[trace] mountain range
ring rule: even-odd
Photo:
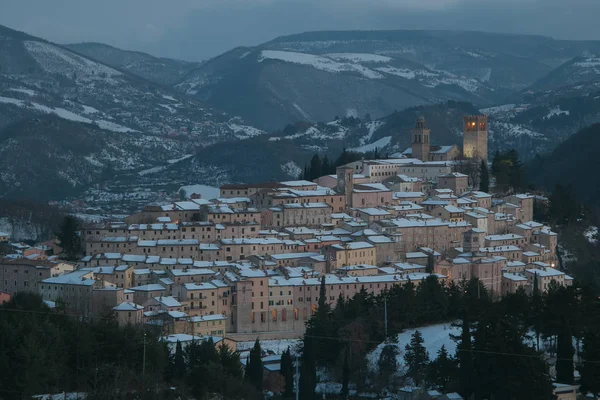
[[[60,45],[0,26],[0,169],[0,192],[4,197],[50,199],[78,198],[101,208],[160,200],[160,194],[189,183],[219,183],[294,178],[314,152],[335,155],[345,147],[362,152],[379,148],[390,155],[409,146],[409,131],[418,115],[424,115],[432,131],[433,144],[461,143],[462,115],[483,112],[490,115],[490,150],[514,147],[526,158],[551,149],[579,129],[600,120],[600,45],[598,41],[562,41],[536,36],[437,31],[314,32],[282,37],[255,47],[239,47],[202,63],[161,58],[96,43]]]

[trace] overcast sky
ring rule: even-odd
[[[600,39],[600,0],[0,0],[0,24],[60,43],[88,41],[102,42],[123,48],[144,51],[156,55],[191,60],[207,59],[239,45],[255,45],[282,35],[314,30],[425,29],[482,30],[495,32],[540,34],[563,39]]]

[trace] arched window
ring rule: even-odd
[[[315,304],[313,304],[312,307],[312,315],[314,316],[316,313],[317,309],[317,305]]]
[[[295,308],[294,309],[294,319],[297,320],[299,319],[299,311],[297,307]]]
[[[273,310],[271,311],[272,317],[272,321],[276,322],[277,320],[277,310]]]
[[[287,321],[287,311],[286,309],[282,309],[281,312],[282,321]]]

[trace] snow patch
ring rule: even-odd
[[[388,145],[391,141],[392,136],[386,136],[372,143],[361,146],[354,148],[349,149],[349,150],[354,152],[363,153],[371,151],[373,151],[376,149],[380,149]]]
[[[364,53],[333,53],[324,55],[327,57],[336,60],[342,60],[354,62],[359,63],[363,62],[370,63],[386,63],[392,61],[392,58],[390,57],[380,55]]]
[[[177,110],[171,106],[166,104],[158,104],[161,106],[165,108],[171,113],[173,114],[177,112]]]
[[[324,71],[332,73],[349,72],[357,72],[369,79],[383,79],[382,75],[375,71],[358,64],[338,62],[326,57],[303,53],[292,52],[272,50],[262,50],[258,60],[260,62],[270,59],[308,66]]]
[[[287,163],[283,164],[281,164],[281,170],[285,173],[291,177],[295,177],[293,178],[299,177],[302,172],[302,170],[296,163],[292,161],[288,161]]]
[[[592,58],[588,58],[583,61],[577,62],[574,65],[574,66],[586,68],[600,67],[600,58],[596,57],[590,57]]]
[[[173,101],[177,101],[176,99],[171,96],[167,95],[161,94],[162,98],[166,99],[167,100]]]
[[[494,115],[513,111],[517,106],[516,104],[506,104],[504,105],[497,106],[486,108],[484,108],[479,110],[482,114],[487,115]]]
[[[92,107],[85,105],[81,104],[84,110],[83,112],[86,114],[92,114],[99,113],[99,110],[96,109]]]
[[[194,194],[200,195],[202,199],[214,199],[220,197],[220,192],[219,188],[214,187],[206,185],[198,184],[193,185],[189,185],[183,186],[179,188],[178,192],[184,191],[186,198],[190,198]]]
[[[592,226],[591,226],[583,233],[586,238],[590,243],[595,244],[598,242],[598,231],[599,231],[598,227]]]
[[[104,164],[96,159],[95,159],[93,155],[91,156],[87,156],[83,158],[91,164],[98,167],[104,167]]]
[[[292,103],[293,106],[302,116],[304,118],[307,120],[311,120],[310,116],[297,104],[296,103]]]
[[[566,116],[570,115],[570,111],[566,110],[561,110],[560,106],[557,106],[549,110],[549,113],[543,118],[546,119],[544,120],[549,119],[555,116],[562,115],[566,115]]]
[[[35,96],[36,94],[36,92],[32,90],[28,89],[20,88],[10,88],[9,90],[26,94],[30,96]]]
[[[364,145],[370,141],[373,135],[378,129],[384,125],[384,122],[380,121],[371,121],[366,124],[368,131],[368,132],[364,137],[360,139],[360,145]]]
[[[171,159],[167,161],[170,164],[174,164],[178,162],[182,161],[189,158],[193,156],[193,154],[189,154],[175,159]]]
[[[256,136],[263,135],[265,132],[259,129],[250,126],[231,123],[230,122],[229,126],[233,131],[238,139],[245,139],[250,138]]]
[[[397,336],[397,343],[394,344],[398,347],[397,361],[399,370],[403,370],[405,364],[404,360],[405,346],[410,343],[411,337],[417,329],[422,334],[424,342],[423,344],[428,352],[430,360],[435,359],[439,350],[444,345],[449,355],[455,355],[457,344],[453,341],[450,335],[455,335],[459,336],[462,328],[453,326],[447,322],[446,324],[439,324],[405,330]],[[372,370],[377,370],[379,357],[386,343],[381,344],[367,356],[368,363]]]
[[[102,129],[111,131],[119,133],[136,132],[138,132],[136,130],[105,120],[99,120],[94,122]]]

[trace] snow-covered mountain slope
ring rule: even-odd
[[[41,196],[38,198],[53,198],[82,190],[100,180],[154,168],[171,167],[171,160],[181,160],[182,156],[192,155],[200,148],[226,140],[242,140],[265,133],[245,123],[241,118],[229,116],[175,91],[135,76],[123,69],[117,69],[75,53],[68,49],[0,26],[0,155],[0,196]],[[41,193],[38,178],[47,183]],[[68,144],[66,148],[55,144]]]
[[[167,85],[172,85],[177,83],[191,70],[199,66],[199,63],[195,63],[172,59],[155,57],[142,52],[122,50],[111,46],[99,43],[78,43],[64,46],[93,60],[98,61],[116,68],[125,70],[133,74],[149,80],[155,82]]]
[[[253,48],[239,48],[208,61],[190,72],[176,87],[230,113],[242,116],[254,125],[270,130],[299,121],[318,122],[344,116],[349,112],[362,116],[368,113],[374,118],[380,118],[397,110],[417,105],[435,104],[445,100],[467,101],[482,107],[500,103],[508,96],[526,88],[566,61],[589,51],[600,50],[599,42],[559,41],[549,38],[535,36],[490,34],[477,32],[411,31],[346,31],[342,32],[313,32],[281,37]]]

